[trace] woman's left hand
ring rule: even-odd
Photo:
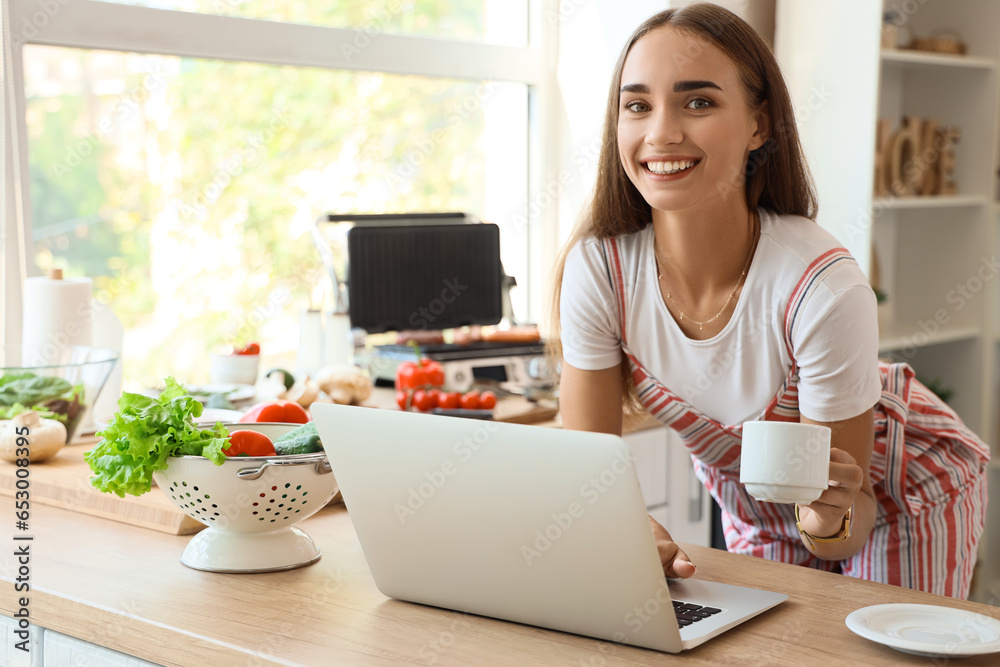
[[[844,517],[853,504],[862,486],[864,472],[852,455],[842,449],[831,448],[830,453],[829,486],[816,501],[804,506],[800,506],[800,516],[802,528],[809,534],[819,537],[833,536],[842,530]]]

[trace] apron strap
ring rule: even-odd
[[[613,236],[602,240],[601,246],[608,278],[613,291],[617,309],[620,343],[625,349],[627,346],[625,287],[620,254],[617,241]]]
[[[785,310],[784,321],[784,332],[786,348],[794,369],[796,365],[792,342],[795,329],[803,306],[814,289],[831,270],[843,262],[854,262],[855,260],[845,248],[835,248],[821,255],[807,267],[792,292]]]

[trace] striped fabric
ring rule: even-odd
[[[724,425],[701,413],[656,380],[629,350],[626,311],[626,288],[617,241],[606,239],[603,248],[617,305],[621,341],[640,400],[649,412],[680,435],[691,456],[696,474],[721,506],[727,550],[959,598],[967,598],[987,504],[985,474],[990,450],[939,398],[915,379],[913,370],[906,364],[879,364],[883,380],[883,393],[875,409],[875,443],[869,471],[877,502],[877,517],[871,536],[859,553],[842,561],[822,561],[809,552],[799,538],[792,505],[760,502],[751,497],[739,481],[742,425]],[[821,255],[805,271],[791,295],[785,311],[784,339],[793,363],[782,386],[759,419],[773,421],[799,421],[797,388],[798,372],[791,342],[802,304],[827,272],[842,262],[855,260],[842,247]]]

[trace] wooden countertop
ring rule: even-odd
[[[189,539],[41,505],[32,505],[30,620],[41,626],[165,665],[188,667],[228,665],[397,665],[404,664],[471,665],[659,665],[673,658],[668,655],[557,632],[388,599],[376,590],[346,510],[330,507],[300,524],[322,548],[323,558],[314,565],[286,572],[250,575],[204,573],[182,566],[178,559]],[[686,664],[761,664],[928,665],[928,658],[901,653],[854,635],[843,623],[847,613],[868,605],[889,602],[945,604],[1000,618],[1000,608],[953,600],[823,572],[687,545],[702,578],[787,592],[789,601],[683,655]],[[13,591],[13,541],[4,548],[0,611],[10,617],[21,594]],[[13,526],[14,499],[0,497],[0,514]],[[962,659],[961,665],[996,665],[997,655]]]

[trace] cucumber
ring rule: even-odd
[[[309,422],[287,433],[273,442],[277,455],[305,454],[322,451],[323,447],[314,422]]]
[[[279,376],[286,390],[286,391],[291,389],[295,382],[294,376],[287,370],[279,368],[274,368],[266,372],[264,378],[268,378],[273,374]]]

